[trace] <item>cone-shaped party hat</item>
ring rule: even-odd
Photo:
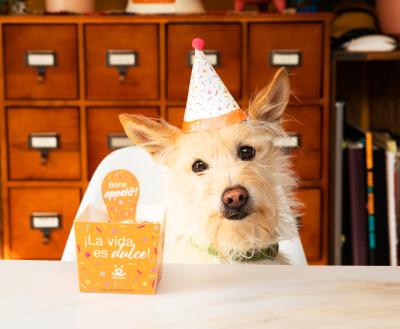
[[[184,118],[183,129],[186,132],[197,130],[202,130],[219,128],[246,120],[247,116],[237,103],[229,92],[214,68],[209,62],[203,51],[204,45],[204,39],[196,38],[191,42],[195,52],[186,107]]]

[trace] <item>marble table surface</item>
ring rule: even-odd
[[[164,266],[164,273],[157,295],[131,295],[80,293],[78,289],[76,265],[70,262],[28,261],[4,261],[0,262],[0,329],[60,328],[108,329],[185,328],[225,328],[229,329],[276,328],[400,328],[400,268],[390,267],[310,267],[251,265],[188,265],[168,264]]]

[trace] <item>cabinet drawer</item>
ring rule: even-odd
[[[323,34],[323,28],[322,24],[316,23],[271,23],[269,24],[251,24],[249,34],[249,92],[252,93],[264,87],[273,76],[278,67],[285,66],[289,69],[291,86],[293,93],[301,99],[311,98],[316,99],[322,96],[322,82]]]
[[[86,25],[85,29],[86,51],[86,78],[87,96],[91,99],[156,99],[158,95],[158,36],[157,25],[153,24],[132,25],[122,24],[111,25],[109,24],[99,25]]]
[[[185,109],[186,108],[180,107],[170,107],[168,108],[167,109],[167,118],[166,118],[169,123],[181,129],[182,127],[184,117]]]
[[[11,108],[7,110],[9,170],[10,179],[14,180],[29,179],[37,180],[46,179],[62,179],[69,180],[80,179],[80,154],[79,119],[78,110],[75,108],[49,108],[43,109],[31,108],[27,109],[23,108]]]
[[[240,87],[241,57],[240,48],[241,44],[240,35],[240,24],[172,24],[168,26],[167,57],[167,83],[168,87],[167,94],[169,100],[186,100],[191,71],[192,38],[199,37],[206,39],[206,46],[205,53],[215,64],[216,70],[221,77],[228,89],[236,99],[240,98]]]
[[[9,204],[11,223],[11,258],[16,259],[60,259],[76,212],[80,202],[80,190],[76,188],[17,188],[9,190]]]
[[[137,114],[157,118],[159,115],[157,108],[89,108],[87,117],[88,123],[88,145],[89,177],[93,174],[98,165],[108,153],[118,148],[130,145],[131,144],[124,132],[123,128],[119,120],[118,115],[124,113]]]
[[[4,39],[5,63],[4,67],[5,75],[6,97],[10,99],[75,99],[78,97],[77,60],[77,46],[76,27],[72,25],[38,25],[28,24],[14,25],[8,24],[4,26]]]
[[[319,261],[321,257],[322,233],[321,229],[322,225],[321,220],[321,191],[318,189],[300,189],[298,192],[298,196],[300,200],[304,205],[301,216],[297,217],[300,225],[300,233],[301,239],[308,262],[314,262]]]
[[[296,172],[302,179],[313,180],[317,180],[321,178],[321,147],[322,143],[321,139],[322,121],[322,112],[320,107],[316,106],[298,106],[294,107],[288,107],[285,112],[283,123],[285,130],[294,143],[288,149],[293,156],[292,159]]]

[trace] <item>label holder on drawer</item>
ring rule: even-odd
[[[203,52],[205,56],[210,63],[213,67],[219,67],[220,65],[220,52],[217,50],[204,50]],[[195,56],[195,51],[193,50],[191,50],[188,55],[188,66],[191,68],[193,65],[194,60]]]
[[[108,148],[112,150],[113,150],[129,146],[132,146],[133,144],[129,139],[125,133],[110,133],[109,135],[108,133],[107,140]]]
[[[52,230],[59,229],[62,227],[62,218],[61,214],[53,212],[33,212],[30,217],[30,223],[31,229],[41,230],[43,235],[43,243],[46,244],[50,241],[51,235]]]
[[[33,50],[25,52],[25,60],[26,66],[33,68],[37,70],[37,77],[38,83],[43,83],[44,79],[45,79],[46,71],[49,68],[58,66],[57,59],[57,55],[55,51],[49,50]]]
[[[130,50],[114,49],[109,49],[106,54],[106,58],[107,66],[116,68],[118,70],[120,83],[126,81],[126,76],[129,68],[136,67],[138,66],[138,52]]]
[[[277,67],[281,67],[283,66],[289,68],[298,67],[302,65],[302,52],[299,50],[274,50],[269,53],[269,62],[270,66]]]
[[[288,153],[290,153],[293,149],[297,149],[301,147],[301,138],[300,134],[296,133],[288,133],[287,136],[279,137],[275,137],[273,141],[273,146],[276,147],[280,148],[284,150]]]
[[[38,133],[30,133],[28,136],[28,145],[30,149],[37,150],[41,153],[41,163],[44,164],[47,162],[49,155],[49,150],[60,149],[60,137],[58,133],[52,132],[42,132]]]

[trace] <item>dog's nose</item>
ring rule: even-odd
[[[226,189],[223,194],[222,199],[224,205],[229,208],[238,210],[243,207],[247,203],[249,196],[248,192],[244,187],[240,186],[236,186],[236,187]]]

